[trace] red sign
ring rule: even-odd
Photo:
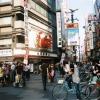
[[[68,25],[67,23],[65,27],[68,28],[78,28],[79,27],[78,23],[68,23]]]

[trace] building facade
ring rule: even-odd
[[[41,59],[53,60],[57,58],[57,43],[56,24],[56,19],[55,4],[55,0],[0,0],[0,61],[22,61],[25,59],[27,60],[28,58],[28,62],[37,62],[43,60]]]
[[[96,0],[94,6],[96,18],[96,22],[94,23],[96,23],[95,28],[96,26],[96,46],[94,54],[95,54],[95,58],[100,60],[100,0]]]

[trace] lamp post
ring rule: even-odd
[[[70,12],[65,12],[67,15],[67,13],[71,13],[71,19],[70,19],[72,24],[73,23],[74,23],[74,20],[76,20],[78,21],[77,17],[76,19],[74,19],[74,13],[79,9],[72,10],[74,9],[70,9],[69,8]],[[75,55],[74,58],[75,63],[76,61],[76,46],[74,45],[72,47]],[[68,39],[68,34],[67,37]],[[68,20],[69,20],[69,19],[68,18]],[[73,24],[73,25],[74,25],[75,24]]]

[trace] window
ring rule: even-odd
[[[16,20],[20,20],[24,21],[24,15],[20,13],[19,13],[17,14],[16,15]]]
[[[25,43],[25,39],[24,36],[20,35],[18,35],[16,36],[17,40],[17,43]]]
[[[47,2],[51,5],[52,4],[52,0],[47,0]]]
[[[51,21],[52,20],[52,16],[51,13],[48,13],[48,17]]]

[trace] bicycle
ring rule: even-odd
[[[75,84],[73,82],[72,85],[72,89],[69,88],[67,83],[65,79],[59,79],[58,82],[59,83],[55,85],[52,91],[52,95],[55,100],[63,100],[68,99],[68,95],[69,93],[76,94]],[[84,99],[88,100],[86,98],[88,94],[87,95],[85,90],[87,89],[84,89],[84,86],[86,85],[80,84],[80,93],[82,94],[80,94],[83,99],[86,100]]]
[[[87,84],[86,88],[85,92],[86,91],[88,95],[87,98],[89,100],[93,99],[100,100],[100,93],[99,95],[100,90],[100,86],[98,86],[96,81],[89,80],[91,81]],[[97,78],[98,78],[98,77],[97,76]],[[100,78],[100,77],[99,76],[99,78]]]

